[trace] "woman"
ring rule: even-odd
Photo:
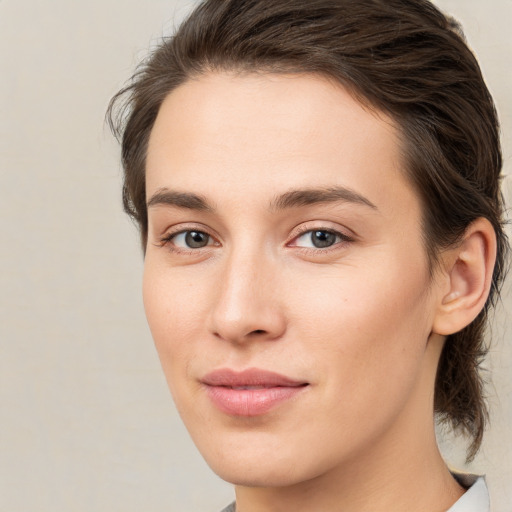
[[[125,209],[139,222],[145,254],[144,299],[147,317],[174,401],[198,449],[215,472],[236,487],[236,511],[489,510],[484,479],[451,474],[438,451],[434,431],[434,414],[470,436],[468,459],[474,456],[481,442],[487,414],[479,372],[487,312],[501,286],[506,250],[499,185],[501,160],[495,108],[477,65],[456,24],[425,0],[222,0],[202,2],[173,36],[158,47],[128,87],[113,99],[111,110],[120,99],[127,98],[115,129],[122,139]]]

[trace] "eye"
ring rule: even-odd
[[[180,249],[198,249],[214,244],[213,240],[211,236],[204,232],[196,230],[188,230],[168,235],[161,241],[165,243],[172,243],[172,245]]]
[[[349,241],[348,237],[336,231],[324,229],[314,229],[306,231],[296,238],[293,245],[299,247],[323,249],[321,248],[328,248],[340,242]]]

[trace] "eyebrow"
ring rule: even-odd
[[[211,213],[215,211],[215,208],[210,205],[204,196],[197,195],[192,193],[173,191],[166,188],[158,189],[151,197],[147,203],[147,207],[149,208],[162,205],[172,206],[180,208],[207,212]]]
[[[368,199],[362,195],[349,188],[343,187],[329,187],[322,188],[294,189],[276,197],[270,202],[269,211],[274,212],[294,208],[326,203],[344,202],[361,205],[365,206],[378,211],[377,206]],[[187,192],[172,191],[166,188],[163,188],[156,191],[147,202],[147,208],[163,205],[192,210],[214,213],[216,209],[213,205],[209,204],[208,200],[203,196]]]
[[[270,210],[275,211],[291,208],[307,206],[317,204],[322,204],[338,202],[344,202],[362,205],[378,211],[378,208],[369,199],[351,189],[344,187],[329,187],[327,188],[320,188],[291,190],[275,198],[271,203]]]

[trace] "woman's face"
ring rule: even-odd
[[[431,427],[434,365],[427,354],[438,294],[430,281],[422,238],[419,199],[404,177],[398,133],[390,119],[362,107],[346,90],[322,78],[306,75],[237,75],[219,73],[200,77],[174,90],[163,103],[150,138],[147,160],[147,190],[149,229],[144,278],[144,300],[148,320],[174,401],[192,437],[207,462],[223,479],[248,486],[287,485],[314,478],[407,441],[412,429]]]

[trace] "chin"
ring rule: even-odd
[[[249,487],[288,487],[317,477],[328,470],[332,461],[328,460],[323,460],[319,457],[308,459],[316,450],[297,450],[292,446],[287,446],[282,442],[280,447],[270,446],[260,443],[254,443],[245,449],[231,446],[223,446],[213,452],[211,444],[206,450],[201,450],[202,455],[212,470],[222,479],[234,485]]]
[[[292,486],[309,478],[300,474],[297,469],[289,464],[283,465],[277,461],[273,460],[262,466],[253,462],[249,463],[245,463],[241,461],[232,461],[220,463],[209,464],[213,471],[223,480],[237,486],[270,488],[268,487],[285,487]]]

